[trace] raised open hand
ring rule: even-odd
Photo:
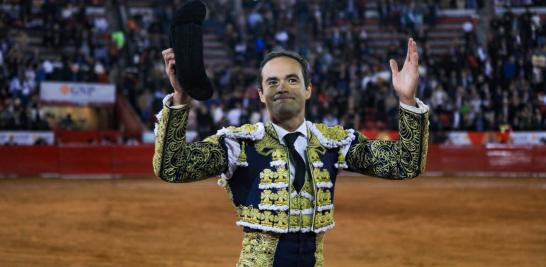
[[[415,106],[416,104],[416,89],[419,77],[418,67],[418,63],[419,57],[417,51],[417,46],[415,41],[411,38],[408,41],[407,54],[402,70],[398,71],[398,66],[395,60],[391,59],[389,61],[391,69],[393,86],[399,97],[401,102],[408,105]]]

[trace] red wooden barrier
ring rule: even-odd
[[[429,150],[427,160],[427,171],[447,172],[468,171],[466,172],[477,171],[486,171],[485,167],[486,165],[485,150],[485,146],[472,146],[436,145],[429,145]]]
[[[103,141],[107,141],[110,143],[117,143],[121,141],[122,133],[119,131],[79,131],[61,130],[55,132],[56,140],[61,144],[99,144]]]
[[[0,176],[34,176],[38,175],[47,176],[65,176],[80,175],[92,177],[109,176],[153,176],[152,161],[154,146],[150,145],[127,146],[123,145],[82,145],[38,146],[0,146]],[[520,174],[540,176],[546,176],[546,146],[526,146],[504,145],[474,146],[436,145],[430,145],[428,154],[427,171],[431,173],[464,174],[473,174],[477,173],[494,175],[505,174]]]
[[[71,174],[111,174],[113,169],[112,167],[113,161],[112,157],[114,146],[88,145],[66,145],[59,147],[59,173],[64,175]]]
[[[537,146],[533,147],[533,160],[532,165],[542,170],[543,172],[545,168],[546,170],[546,150],[545,146]]]
[[[152,159],[154,150],[154,145],[141,145],[137,146],[115,146],[112,152],[112,173],[120,175],[140,175],[144,174],[149,175],[153,175]]]
[[[40,175],[65,176],[80,175],[92,177],[97,176],[152,176],[153,172],[152,167],[153,145],[128,146],[122,145],[93,145],[75,144],[73,145],[49,146],[0,146],[0,176],[33,176]]]
[[[430,145],[427,166],[427,171],[432,172],[459,173],[509,173],[546,174],[546,146],[516,145],[484,145],[480,146],[470,145],[461,146],[451,145]]]
[[[59,174],[59,150],[57,146],[0,146],[0,175],[32,176],[39,174],[45,175],[50,174]]]

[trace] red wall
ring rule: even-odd
[[[153,145],[126,146],[122,145],[63,145],[59,146],[0,146],[0,176],[25,176],[44,175],[61,176],[72,175],[153,176],[152,165]],[[429,150],[427,172],[462,173],[484,172],[489,173],[511,173],[546,174],[546,146],[520,146],[510,145],[476,146],[430,145]]]
[[[474,145],[463,146],[449,145],[430,145],[427,166],[427,171],[432,172],[467,172],[512,173],[523,172],[533,174],[546,174],[546,146],[518,145],[482,145],[478,146]]]
[[[120,175],[153,176],[152,165],[153,145],[127,146],[123,145],[81,145],[41,146],[0,146],[0,174],[5,175],[13,175],[22,176],[55,174],[66,175]]]

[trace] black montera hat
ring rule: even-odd
[[[211,98],[213,91],[213,85],[206,73],[203,58],[203,37],[202,24],[206,14],[206,5],[201,1],[197,0],[193,0],[185,3],[175,12],[169,36],[171,46],[174,51],[176,64],[175,67],[176,77],[186,93],[196,100],[207,100]]]

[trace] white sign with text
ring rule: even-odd
[[[111,84],[85,83],[63,82],[42,82],[40,89],[40,98],[42,101],[49,102],[75,104],[81,105],[92,104],[111,104],[115,103],[115,86]]]

